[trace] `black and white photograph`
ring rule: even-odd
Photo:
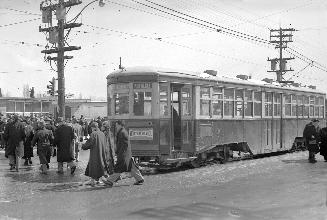
[[[326,118],[327,68],[327,0],[75,0],[0,0],[0,220],[91,220],[96,219],[117,220],[327,220],[327,122]]]

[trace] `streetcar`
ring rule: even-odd
[[[108,119],[113,122],[117,120],[124,120],[129,134],[133,157],[145,162],[154,161],[161,164],[168,164],[199,160],[218,159],[225,161],[238,155],[249,156],[266,154],[291,150],[295,137],[301,137],[305,125],[315,118],[319,119],[321,126],[326,126],[325,105],[326,93],[314,89],[276,83],[277,82],[254,80],[245,75],[240,75],[236,78],[232,78],[220,76],[215,71],[195,72],[183,71],[151,67],[133,67],[112,72],[107,77],[107,93]]]

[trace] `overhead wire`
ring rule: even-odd
[[[31,22],[36,21],[42,19],[40,18],[36,18],[32,19],[22,21],[16,22],[15,22],[7,24],[0,25],[0,28],[11,26],[18,25],[19,24]]]

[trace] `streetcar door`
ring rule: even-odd
[[[172,84],[171,87],[171,110],[172,130],[171,134],[172,140],[172,150],[181,150],[182,145],[181,126],[181,88],[184,86],[181,84]]]

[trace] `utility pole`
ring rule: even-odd
[[[65,77],[64,75],[65,59],[70,59],[74,57],[70,56],[64,56],[64,52],[67,51],[79,50],[82,47],[72,46],[65,47],[65,29],[69,29],[82,26],[82,23],[66,23],[66,8],[81,4],[83,2],[79,0],[70,0],[66,2],[63,0],[59,0],[58,4],[51,4],[51,0],[49,5],[44,6],[42,2],[40,7],[42,14],[42,19],[43,23],[48,23],[49,27],[43,28],[39,27],[40,32],[49,32],[49,42],[55,45],[55,47],[50,49],[42,50],[41,53],[50,54],[57,53],[57,57],[52,57],[48,56],[47,60],[51,62],[52,60],[57,62],[58,84],[58,99],[59,117],[63,117],[65,120]],[[52,11],[56,11],[57,22],[58,20],[57,26],[52,26]]]
[[[271,70],[267,71],[269,72],[275,72],[277,76],[277,82],[282,83],[292,83],[292,81],[284,81],[283,75],[287,72],[291,71],[295,71],[292,69],[287,69],[286,65],[288,60],[291,60],[295,58],[290,57],[284,58],[283,55],[283,49],[287,48],[287,43],[292,42],[293,42],[292,38],[293,34],[291,33],[296,30],[292,28],[283,29],[281,28],[279,29],[274,29],[270,30],[270,43],[272,43],[276,44],[275,48],[280,50],[279,51],[279,58],[268,59],[271,63]],[[279,68],[277,69],[276,70],[277,63],[279,64]]]

